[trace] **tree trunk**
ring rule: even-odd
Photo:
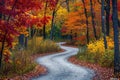
[[[94,1],[90,0],[90,7],[92,19],[92,23],[94,34],[95,39],[97,40],[96,28],[95,27],[95,22],[94,17],[95,19],[93,7],[93,2]]]
[[[25,37],[25,39],[24,43],[25,41],[24,45],[27,50],[28,44],[28,37]]]
[[[20,48],[23,48],[25,43],[24,41],[25,37],[24,34],[20,34],[19,38],[19,42]]]
[[[7,33],[7,32],[6,30],[2,43],[2,47],[0,53],[0,69],[2,66],[2,59],[4,48],[6,39]]]
[[[32,27],[31,30],[31,38],[33,38],[35,34],[36,31],[37,30]]]
[[[70,0],[66,0],[67,10],[69,12],[70,12],[69,1]]]
[[[3,6],[4,6],[5,1],[3,0],[1,0],[1,4],[0,5]],[[1,20],[3,15],[1,11],[0,13],[0,18]]]
[[[120,72],[120,60],[119,47],[119,36],[118,23],[118,17],[117,4],[117,0],[112,0],[112,17],[113,21],[114,35],[114,73],[117,78],[120,76],[118,75]]]
[[[2,47],[0,51],[0,69],[2,65],[2,58],[4,57],[2,57],[5,45],[6,37],[8,32],[6,31],[8,30],[5,30],[5,34],[3,36]],[[11,10],[13,10],[17,2],[17,0],[15,0],[14,4],[13,5]],[[9,22],[11,15],[9,15],[7,21],[8,22]],[[3,2],[3,6],[4,4],[4,0],[2,0]]]
[[[54,8],[52,15],[51,28],[50,39],[53,40],[53,36],[54,28],[54,22],[55,14],[55,10]]]
[[[88,22],[88,18],[87,11],[84,0],[82,0],[82,1],[84,8],[84,12],[86,19],[86,33],[87,43],[89,43],[89,33]]]
[[[2,42],[2,48],[0,50],[0,69],[2,65],[2,54],[4,47],[3,48],[5,41],[5,36]],[[0,12],[0,19],[2,19],[2,12]]]
[[[106,0],[106,4],[108,5],[105,6],[106,16],[106,35],[109,36],[110,30],[109,22],[110,10],[110,0]]]
[[[101,22],[102,26],[102,30],[104,42],[104,46],[106,50],[107,48],[107,42],[106,37],[105,24],[105,12],[104,14],[105,6],[104,8],[105,3],[104,0],[102,0],[101,15],[102,23]]]
[[[0,19],[2,19],[2,13],[0,13]]]
[[[70,35],[71,43],[73,40],[73,36],[72,35],[73,33],[71,29]]]
[[[43,38],[45,41],[46,37],[46,24],[44,22],[43,29]],[[44,17],[46,17],[47,4],[47,0],[45,6],[45,7],[44,11],[45,9],[44,13]]]

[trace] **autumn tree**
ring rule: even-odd
[[[109,36],[110,34],[110,2],[112,1],[109,0],[105,0],[106,6],[105,5],[106,18],[106,35]]]
[[[107,48],[107,42],[106,37],[106,33],[105,29],[106,31],[105,26],[105,12],[104,14],[105,6],[104,8],[105,3],[104,0],[102,0],[101,3],[102,3],[101,6],[101,18],[102,22],[101,20],[102,28],[102,33],[103,31],[104,44],[106,50]]]
[[[89,28],[88,25],[89,27],[88,18],[88,13],[86,7],[86,2],[83,0],[82,0],[84,11],[84,12],[86,19],[86,33],[87,43],[89,43]]]
[[[70,12],[67,19],[64,24],[62,28],[62,31],[63,35],[71,35],[72,37],[72,39],[80,40],[80,38],[83,39],[80,37],[83,37],[85,36],[86,32],[86,25],[85,21],[86,23],[85,19],[85,15],[83,13],[85,12],[83,10],[79,10],[75,12]],[[84,38],[85,40],[84,39],[85,42],[82,41],[81,40],[81,44],[83,42],[83,44],[86,44],[86,39]]]
[[[51,24],[51,28],[50,39],[53,40],[53,36],[54,32],[53,34],[54,30],[54,25],[55,13],[56,13],[55,8],[52,13],[52,17]]]
[[[94,34],[95,39],[97,40],[96,29],[95,18],[95,14],[93,6],[93,0],[90,0],[90,7],[92,20],[92,23]]]
[[[43,29],[43,39],[46,39],[46,24],[44,22]],[[44,8],[44,17],[46,17],[46,12],[48,3],[47,0],[46,0]]]
[[[46,20],[47,16],[47,9],[50,8],[48,9],[53,10],[56,6],[56,4],[57,0],[53,1],[55,0],[52,1],[48,0],[45,0],[44,5],[44,15],[43,15],[45,20],[44,21]],[[46,39],[46,24],[44,22],[43,29],[43,39]],[[52,18],[53,18],[53,17],[52,16]]]
[[[48,20],[41,17],[34,17],[33,19],[32,15],[32,11],[41,10],[42,8],[42,1],[38,0],[30,0],[32,1],[26,0],[0,0],[0,11],[1,15],[0,24],[0,45],[1,43],[0,52],[0,68],[1,66],[1,65],[3,57],[4,50],[5,48],[10,49],[13,47],[13,43],[16,37],[17,37],[21,34],[24,34],[22,33],[21,32],[21,28],[24,28],[22,29],[35,25],[39,27],[40,27],[45,23],[48,21]],[[48,0],[51,5],[52,3],[52,7],[54,7],[54,0]],[[5,61],[8,61],[8,55],[6,59],[5,57]],[[27,28],[25,31],[26,33]],[[21,44],[23,44],[22,42]]]
[[[70,6],[69,1],[71,0],[66,0],[67,11],[70,12]]]
[[[66,1],[62,0],[56,0],[56,2],[55,6],[52,11],[52,14],[51,25],[50,38],[52,40],[53,40],[54,34],[54,30],[55,22],[55,18],[57,14],[56,14],[61,5]]]

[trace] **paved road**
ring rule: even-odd
[[[31,79],[33,80],[92,80],[92,78],[94,75],[94,71],[91,70],[80,66],[77,66],[67,61],[70,56],[77,54],[78,50],[77,48],[76,48],[61,46],[62,43],[59,43],[59,44],[61,48],[66,50],[66,51],[61,53],[49,55],[47,56],[38,58],[37,61],[38,63],[46,67],[48,71],[49,72],[45,75],[42,75],[36,78]]]

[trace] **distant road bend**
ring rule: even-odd
[[[38,63],[46,67],[48,71],[48,73],[44,75],[40,75],[39,77],[31,79],[34,80],[92,80],[92,79],[94,75],[94,71],[87,68],[75,65],[67,61],[69,57],[73,56],[73,55],[77,54],[78,50],[77,48],[62,46],[63,45],[60,45],[64,43],[63,42],[59,43],[60,47],[66,51],[64,52],[59,53],[46,56],[38,58],[37,61]]]

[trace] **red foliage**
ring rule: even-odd
[[[13,40],[13,35],[17,36],[18,34],[18,33],[15,29],[14,25],[10,24],[10,22],[5,22],[7,21],[0,20],[0,42],[4,41],[3,40],[4,34],[7,32],[6,38],[7,46],[10,46],[11,48]]]
[[[118,11],[120,11],[120,0],[118,0]]]
[[[44,2],[44,0],[0,0],[0,16],[2,13],[2,17],[0,21],[0,42],[2,42],[6,32],[7,34],[5,42],[9,45],[7,46],[11,47],[12,45],[12,41],[13,43],[14,37],[12,36],[17,36],[19,33],[17,29],[22,26],[25,26],[26,27],[34,25],[34,24],[40,26],[41,28],[42,24],[46,24],[50,18],[51,17],[36,18],[32,18],[29,14],[32,14],[32,11],[41,10],[42,10]],[[56,2],[56,0],[47,0],[49,4],[49,7],[53,8],[55,6]],[[28,14],[26,14],[27,11]]]

